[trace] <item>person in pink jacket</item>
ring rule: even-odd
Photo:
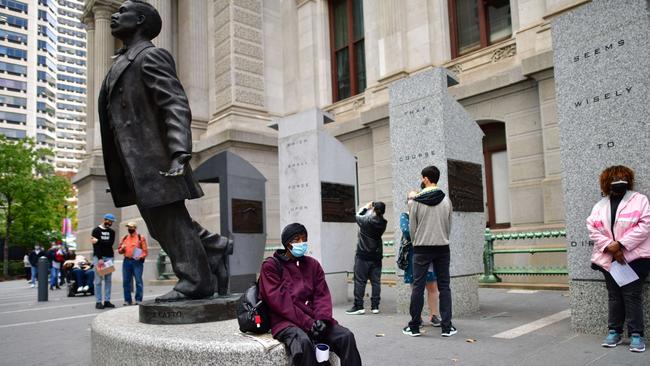
[[[634,184],[634,173],[630,168],[623,166],[610,166],[600,174],[600,185],[604,198],[594,206],[587,222],[590,238],[594,243],[591,260],[593,268],[603,272],[608,293],[608,334],[601,346],[614,347],[622,342],[623,327],[626,317],[628,322],[628,333],[630,337],[630,350],[634,352],[644,352],[643,283],[650,270],[650,206],[647,196],[633,190]],[[609,272],[614,261],[623,264],[627,263],[638,275],[639,279],[622,287],[618,285]]]

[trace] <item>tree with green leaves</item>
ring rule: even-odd
[[[56,175],[52,165],[44,160],[53,154],[51,150],[38,147],[33,139],[10,140],[0,134],[0,208],[0,221],[4,230],[4,276],[8,277],[8,250],[10,245],[17,246],[31,247],[35,244],[43,244],[61,237],[60,227],[64,212],[64,206],[72,191],[70,182],[66,178]]]

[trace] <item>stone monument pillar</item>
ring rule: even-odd
[[[641,0],[610,1],[595,0],[553,20],[552,24],[557,108],[560,131],[561,157],[564,173],[564,189],[572,324],[575,331],[604,334],[607,328],[607,294],[602,273],[590,269],[590,260],[593,244],[589,239],[585,221],[595,203],[600,200],[599,175],[604,168],[613,165],[625,165],[636,171],[635,190],[650,195],[650,165],[647,160],[650,149],[650,131],[648,95],[650,78],[648,39],[650,39],[650,15],[647,1]],[[650,303],[650,287],[645,283],[645,304]],[[645,318],[650,320],[650,306],[645,306]],[[650,329],[646,320],[646,333]]]
[[[308,230],[310,248],[308,254],[316,258],[322,265],[334,303],[343,303],[347,301],[347,272],[352,271],[356,246],[357,227],[355,218],[356,204],[356,158],[338,140],[327,133],[324,125],[333,120],[322,111],[313,108],[279,120],[278,149],[279,157],[280,215],[281,228],[293,222],[301,222]]]
[[[444,68],[436,68],[396,81],[389,86],[390,139],[392,148],[394,225],[396,244],[400,241],[399,215],[407,210],[406,201],[407,193],[411,190],[419,190],[421,171],[425,166],[434,165],[440,169],[441,175],[438,185],[451,199],[453,206],[452,227],[450,240],[451,260],[450,268],[453,311],[454,315],[477,311],[479,307],[477,274],[482,273],[482,258],[485,222],[483,190],[483,169],[482,132],[477,124],[454,98],[448,93],[447,88],[458,83],[454,76]],[[402,277],[398,275],[398,313],[408,313],[410,298],[410,286],[403,284]]]
[[[266,200],[265,189],[266,178],[250,163],[239,156],[229,151],[224,151],[206,160],[194,170],[195,178],[202,183],[219,183],[219,190],[220,234],[235,240],[234,253],[228,258],[230,275],[230,293],[243,293],[256,278],[261,266],[266,240],[265,204]]]

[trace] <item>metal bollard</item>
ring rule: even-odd
[[[48,301],[48,282],[49,262],[46,257],[43,256],[38,259],[38,301]]]

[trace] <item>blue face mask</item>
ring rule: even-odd
[[[308,243],[306,242],[303,242],[299,243],[293,243],[292,246],[291,253],[294,257],[298,258],[304,256],[308,249]]]

